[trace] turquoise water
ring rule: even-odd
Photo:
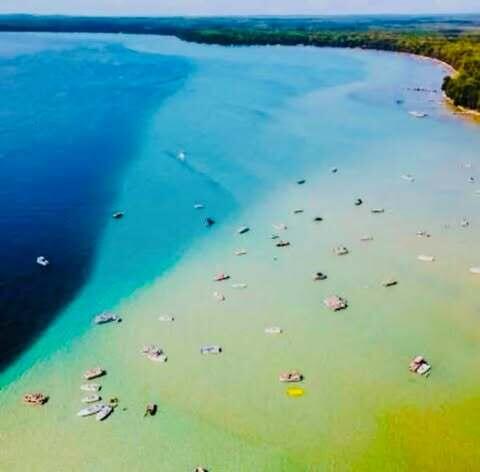
[[[441,95],[410,92],[411,87],[438,88],[445,71],[440,66],[403,55],[324,49],[272,47],[232,48],[186,44],[171,38],[73,35],[25,35],[13,41],[33,61],[62,44],[100,60],[99,50],[135,57],[134,64],[159,62],[161,68],[181,67],[181,77],[174,88],[146,103],[136,99],[129,103],[127,129],[136,135],[121,166],[112,166],[111,197],[104,202],[88,273],[69,303],[0,378],[4,390],[0,396],[4,425],[2,458],[11,470],[73,469],[132,470],[139,464],[168,471],[187,470],[201,461],[214,470],[452,470],[452,464],[465,471],[477,460],[475,427],[466,423],[479,385],[471,374],[478,356],[476,282],[468,272],[469,265],[478,265],[477,183],[468,184],[468,176],[478,176],[479,129],[452,116],[441,104]],[[127,408],[102,425],[77,421],[78,387],[82,370],[100,362],[110,371],[103,381],[106,395],[116,394]],[[299,367],[306,373],[306,396],[292,402],[277,381],[278,371]],[[246,291],[226,290],[226,304],[212,301],[212,275],[221,271],[231,272],[235,282],[249,282]],[[410,356],[422,351],[434,361],[434,373],[426,383],[411,376],[406,369]],[[158,370],[139,355],[141,345],[157,341],[168,350],[169,362]],[[53,397],[44,409],[25,409],[18,399],[25,390],[43,389]],[[95,312],[119,307],[124,324],[90,330]],[[280,253],[271,244],[272,223],[288,222],[292,247]],[[323,309],[321,300],[332,292],[347,296],[352,306],[338,316]],[[226,355],[208,360],[197,354],[199,344],[222,342]],[[63,431],[55,441],[56,454],[33,450],[40,437]],[[147,424],[141,416],[143,405],[153,398],[161,405],[159,417]],[[269,324],[285,327],[285,337],[265,338],[263,328]],[[385,293],[379,282],[389,276],[399,277],[400,285]],[[311,283],[311,273],[324,269],[330,277],[323,286]],[[331,247],[346,243],[352,252],[344,259],[333,256]],[[170,326],[158,325],[158,314],[171,312],[179,318]],[[439,258],[434,265],[421,265],[415,256],[431,252]],[[428,111],[429,119],[412,119],[408,110]],[[126,212],[124,220],[111,221],[110,212],[119,208]],[[235,231],[243,223],[253,227],[243,239]],[[433,232],[429,241],[414,236],[419,228]],[[233,256],[234,250],[245,246],[250,252],[244,259]],[[358,238],[371,232],[376,239],[366,247]],[[208,215],[218,224],[207,230],[202,222]],[[313,214],[326,217],[320,226],[311,225]],[[385,207],[385,215],[370,215],[372,207]],[[459,226],[462,216],[472,221],[468,230]],[[355,197],[366,199],[363,208],[352,205]],[[400,178],[407,173],[415,175],[414,185]],[[296,207],[305,208],[305,215],[291,215]],[[179,150],[185,150],[186,161],[176,159]],[[206,209],[194,210],[196,202],[205,203]],[[113,131],[108,140],[125,138]],[[340,171],[333,177],[329,171],[335,165]],[[306,177],[305,187],[294,183]],[[138,77],[130,86],[144,84]]]

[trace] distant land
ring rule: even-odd
[[[446,62],[456,70],[455,75],[446,77],[442,88],[455,105],[480,111],[480,15],[454,14],[450,15],[432,15],[324,16],[308,17],[298,16],[270,17],[84,17],[19,15],[0,15],[0,32],[70,32],[172,35],[186,41],[233,46],[262,45],[302,45],[374,49],[410,53],[429,57]]]

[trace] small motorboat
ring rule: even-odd
[[[363,200],[361,198],[357,198],[354,202],[355,206],[361,206],[363,204]]]
[[[468,182],[471,183],[475,183],[475,178],[471,176],[470,178],[469,176]]]
[[[275,240],[279,239],[280,237],[280,236],[276,234],[272,234],[270,238],[270,239]]]
[[[86,417],[90,416],[95,415],[100,412],[105,405],[101,404],[94,404],[96,405],[91,405],[85,408],[84,408],[77,413],[77,416],[82,417]]]
[[[158,319],[159,321],[166,322],[173,322],[175,320],[174,316],[168,315],[160,315]]]
[[[45,394],[36,392],[38,393],[28,393],[23,396],[23,400],[25,404],[37,406],[41,406],[45,404],[48,400],[50,398],[46,395]]]
[[[47,259],[43,256],[39,256],[38,258],[37,256],[36,263],[39,265],[45,267],[49,265],[50,263],[48,259]]]
[[[327,275],[321,272],[316,272],[313,278],[314,281],[320,281],[325,280],[327,279]]]
[[[161,362],[163,363],[167,361],[167,356],[164,352],[162,348],[157,345],[148,345],[143,347],[142,353],[150,360],[156,362]]]
[[[98,325],[102,324],[106,324],[112,322],[121,322],[121,318],[117,315],[115,313],[109,312],[103,312],[95,317],[94,319],[94,323]]]
[[[279,327],[278,326],[274,326],[272,327],[268,327],[264,329],[265,334],[274,335],[282,334],[283,330]]]
[[[89,380],[90,380],[106,375],[106,370],[100,367],[96,367],[94,368],[88,369],[83,375],[84,379]]]
[[[373,236],[369,235],[364,235],[366,236],[362,236],[360,239],[361,242],[366,242],[373,241]]]
[[[285,223],[282,223],[278,224],[274,224],[273,227],[276,230],[287,230],[288,228],[288,227]]]
[[[92,383],[87,383],[89,384],[84,384],[80,386],[80,388],[82,391],[91,392],[97,392],[101,390],[101,386],[100,384]]]
[[[101,405],[101,409],[96,413],[96,417],[95,417],[97,421],[102,421],[108,417],[113,411],[113,407],[109,405]]]
[[[421,230],[423,231],[417,231],[416,235],[419,237],[421,237],[430,238],[431,236],[428,232]]]
[[[326,307],[333,311],[337,311],[342,310],[347,308],[348,304],[348,302],[344,299],[338,296],[335,295],[327,297],[324,301],[324,303]]]
[[[385,212],[385,209],[383,208],[375,208],[371,210],[371,213],[374,214],[381,214]]]
[[[205,225],[206,227],[210,227],[214,225],[215,224],[215,220],[209,217],[208,216],[205,220]]]
[[[224,273],[221,273],[214,277],[214,281],[221,282],[219,281],[224,281],[230,279],[230,277],[229,275]]]
[[[304,210],[299,208],[300,209],[294,209],[293,212],[295,214],[300,214],[304,212]]]
[[[276,247],[285,247],[290,246],[290,242],[288,241],[280,240],[280,241],[276,243]]]
[[[205,468],[200,466],[198,466],[193,469],[193,472],[208,472],[208,469]]]
[[[124,212],[119,211],[112,213],[112,218],[115,219],[122,219],[124,215]]]
[[[297,180],[297,184],[300,185],[302,185],[306,183],[306,180],[304,179],[299,179],[301,180]]]
[[[203,354],[218,354],[222,353],[222,347],[218,345],[205,345],[200,348],[200,353]]]
[[[334,167],[330,169],[330,171],[333,175],[334,174],[338,172],[338,168],[336,167]]]
[[[202,204],[198,203],[194,205],[194,209],[198,209],[197,210],[205,208],[206,207]]]
[[[424,262],[433,262],[435,261],[435,257],[430,255],[419,255],[417,258],[417,260]]]
[[[81,402],[84,403],[93,403],[97,402],[101,400],[101,396],[97,394],[91,394],[81,399]]]
[[[177,155],[177,159],[181,161],[185,161],[186,157],[186,153],[182,150],[180,151],[179,151]]]
[[[235,253],[236,256],[242,256],[247,254],[247,251],[242,249],[243,250],[237,250]]]
[[[465,228],[469,227],[470,223],[468,220],[469,219],[464,218],[464,220],[463,218],[460,224],[461,227]]]
[[[250,228],[247,226],[244,226],[240,227],[237,231],[238,234],[244,234],[250,231]]]
[[[153,404],[148,404],[145,409],[145,412],[144,417],[149,416],[155,416],[155,415],[157,412],[157,404],[151,403]]]
[[[401,177],[402,179],[412,183],[416,180],[415,179],[411,174],[403,174]]]
[[[408,113],[412,116],[416,118],[424,118],[428,116],[428,114],[424,112],[414,111],[409,111]]]
[[[218,301],[225,301],[225,296],[221,293],[216,291],[213,293],[213,297]]]
[[[425,376],[429,374],[431,370],[431,366],[426,360],[423,356],[419,355],[412,359],[412,360],[409,365],[409,370],[414,373],[416,373],[420,375],[425,375]]]
[[[279,381],[285,383],[291,383],[300,382],[303,380],[303,376],[300,372],[296,371],[286,371],[288,372],[284,372],[279,375]]]
[[[316,222],[321,222],[323,221],[323,217],[322,217],[316,216],[318,217],[314,217],[313,221]]]
[[[346,255],[350,252],[349,251],[345,246],[338,246],[333,249],[334,254],[338,256]]]
[[[480,275],[480,266],[476,267],[472,267],[469,269],[470,273],[477,275]]]
[[[235,289],[243,289],[247,288],[247,284],[245,283],[234,283],[236,284],[232,284],[231,287]]]
[[[390,287],[394,286],[398,284],[398,281],[396,279],[390,278],[392,279],[388,279],[382,282],[382,286],[387,288]]]

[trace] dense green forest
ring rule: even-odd
[[[422,55],[445,61],[458,71],[454,76],[445,78],[443,89],[455,104],[480,111],[480,15],[395,16],[285,17],[171,18],[134,18],[40,16],[18,15],[0,16],[0,31],[33,31],[111,33],[174,35],[184,40],[210,44],[231,45],[303,45],[373,49],[404,52]]]
[[[453,77],[446,77],[442,87],[446,94],[457,105],[480,111],[480,34],[473,33],[450,36],[440,32],[401,32],[374,30],[370,31],[325,31],[303,30],[265,30],[240,28],[238,29],[213,29],[187,30],[182,32],[178,35],[185,40],[210,44],[233,45],[273,45],[277,44],[290,45],[303,45],[373,49],[411,53],[426,56],[444,61],[452,66],[458,71]]]

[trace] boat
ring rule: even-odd
[[[91,380],[105,375],[107,370],[103,370],[105,369],[99,367],[95,367],[95,368],[88,369],[83,375],[84,379],[89,380]]]
[[[361,198],[357,198],[354,202],[355,206],[359,206],[363,204],[363,200]]]
[[[280,241],[276,243],[276,247],[285,247],[290,246],[290,242],[282,240],[280,240]]]
[[[364,235],[366,236],[362,236],[360,239],[361,242],[366,242],[373,241],[373,236],[369,235]]]
[[[402,179],[413,183],[415,180],[415,178],[410,174],[403,174],[401,177]]]
[[[43,256],[39,256],[38,258],[37,256],[36,263],[39,265],[45,267],[49,265],[50,263],[48,259],[47,259]]]
[[[286,224],[282,223],[278,224],[274,224],[273,227],[274,229],[279,230],[287,230],[287,228],[288,228]]]
[[[299,185],[302,185],[306,183],[306,180],[305,179],[301,179],[297,181],[298,186]]]
[[[424,237],[429,238],[432,236],[427,232],[422,230],[423,231],[417,231],[416,235],[420,237]]]
[[[433,262],[435,261],[435,257],[434,256],[426,255],[420,255],[416,258],[420,261],[425,262]]]
[[[91,394],[93,395],[89,395],[81,399],[81,402],[84,403],[93,403],[101,400],[101,396],[97,394]]]
[[[164,322],[173,322],[175,320],[174,316],[168,315],[163,315],[159,316],[158,320]]]
[[[381,214],[385,212],[385,209],[383,208],[375,208],[371,210],[371,213],[374,214]]]
[[[461,227],[465,228],[469,226],[470,224],[470,222],[465,218],[463,219],[462,220],[460,224]]]
[[[177,159],[181,161],[185,161],[186,157],[186,155],[184,151],[182,150],[180,151],[179,151],[177,155]]]
[[[94,415],[100,412],[103,406],[106,406],[102,404],[94,404],[96,405],[91,405],[80,410],[77,414],[77,416],[81,417],[85,417]]]
[[[222,347],[218,345],[205,345],[200,348],[200,353],[203,354],[218,354],[222,353]]]
[[[198,466],[194,468],[193,472],[207,472],[209,471],[205,468],[200,466]]]
[[[272,234],[271,237],[272,240],[275,240],[280,238],[280,236],[276,234]]]
[[[244,226],[240,227],[237,231],[238,234],[244,234],[250,231],[250,228],[247,226]]]
[[[324,301],[325,306],[333,311],[337,311],[342,310],[347,308],[348,304],[348,302],[344,299],[336,295],[334,295],[326,298]]]
[[[414,357],[410,363],[409,366],[409,370],[414,373],[416,373],[420,375],[427,375],[429,374],[431,370],[431,366],[426,360],[423,356],[419,355],[415,357]]]
[[[117,322],[121,322],[121,318],[117,315],[113,313],[109,312],[103,312],[95,317],[94,319],[94,323],[98,325],[103,324],[104,324],[116,321]]]
[[[247,251],[242,249],[243,250],[237,250],[235,253],[236,256],[242,256],[247,254]]]
[[[205,206],[203,204],[198,203],[194,205],[194,209],[198,209],[196,210],[203,209]]]
[[[48,400],[50,398],[46,395],[42,393],[36,392],[38,393],[28,393],[23,396],[23,399],[24,403],[28,404],[28,405],[41,406],[45,404]]]
[[[213,297],[218,301],[225,301],[225,296],[221,293],[216,291],[213,293]]]
[[[334,248],[334,254],[338,256],[346,255],[350,252],[349,251],[345,246],[338,246]]]
[[[115,219],[119,219],[123,218],[124,214],[124,212],[119,211],[112,213],[112,218]]]
[[[472,176],[470,177],[469,177],[468,181],[469,183],[473,183],[475,182],[475,178]]]
[[[234,283],[236,284],[232,284],[231,287],[235,289],[243,289],[247,288],[247,284],[245,283]]]
[[[113,407],[109,405],[102,405],[100,410],[96,413],[96,420],[98,421],[102,421],[108,417],[113,411]]]
[[[469,269],[470,273],[477,275],[480,275],[480,266],[476,267],[472,267]]]
[[[323,221],[323,217],[317,217],[319,216],[315,217],[314,217],[313,221],[316,222],[321,222]]]
[[[414,111],[409,111],[408,113],[412,116],[416,118],[424,118],[428,116],[428,114],[424,112]]]
[[[206,227],[210,227],[214,225],[215,224],[215,220],[209,217],[208,216],[205,220],[205,225]]]
[[[220,282],[218,281],[224,281],[230,279],[230,276],[228,274],[222,273],[214,277],[214,281]]]
[[[155,416],[156,412],[157,414],[157,409],[158,409],[156,404],[148,404],[145,409],[145,413],[144,416]]]
[[[279,381],[285,383],[291,383],[300,382],[303,380],[303,376],[300,372],[296,371],[286,371],[288,372],[284,372],[279,375]]]
[[[294,209],[293,212],[295,214],[299,214],[304,212],[304,210],[302,209]]]
[[[398,281],[395,279],[388,279],[382,282],[382,286],[387,288],[390,287],[394,286],[398,284]]]
[[[274,335],[282,334],[283,330],[279,327],[278,326],[274,326],[272,327],[268,327],[264,329],[265,334]]]
[[[334,174],[338,172],[338,168],[336,167],[334,167],[330,169],[330,172]]]
[[[92,383],[87,383],[89,384],[84,384],[80,386],[80,388],[82,391],[91,392],[97,392],[101,390],[101,386],[100,384]]]
[[[143,347],[142,353],[150,360],[156,362],[166,362],[168,358],[167,357],[162,348],[156,345],[147,345]]]
[[[325,280],[327,279],[327,275],[321,272],[316,272],[313,278],[314,281],[320,281]]]

